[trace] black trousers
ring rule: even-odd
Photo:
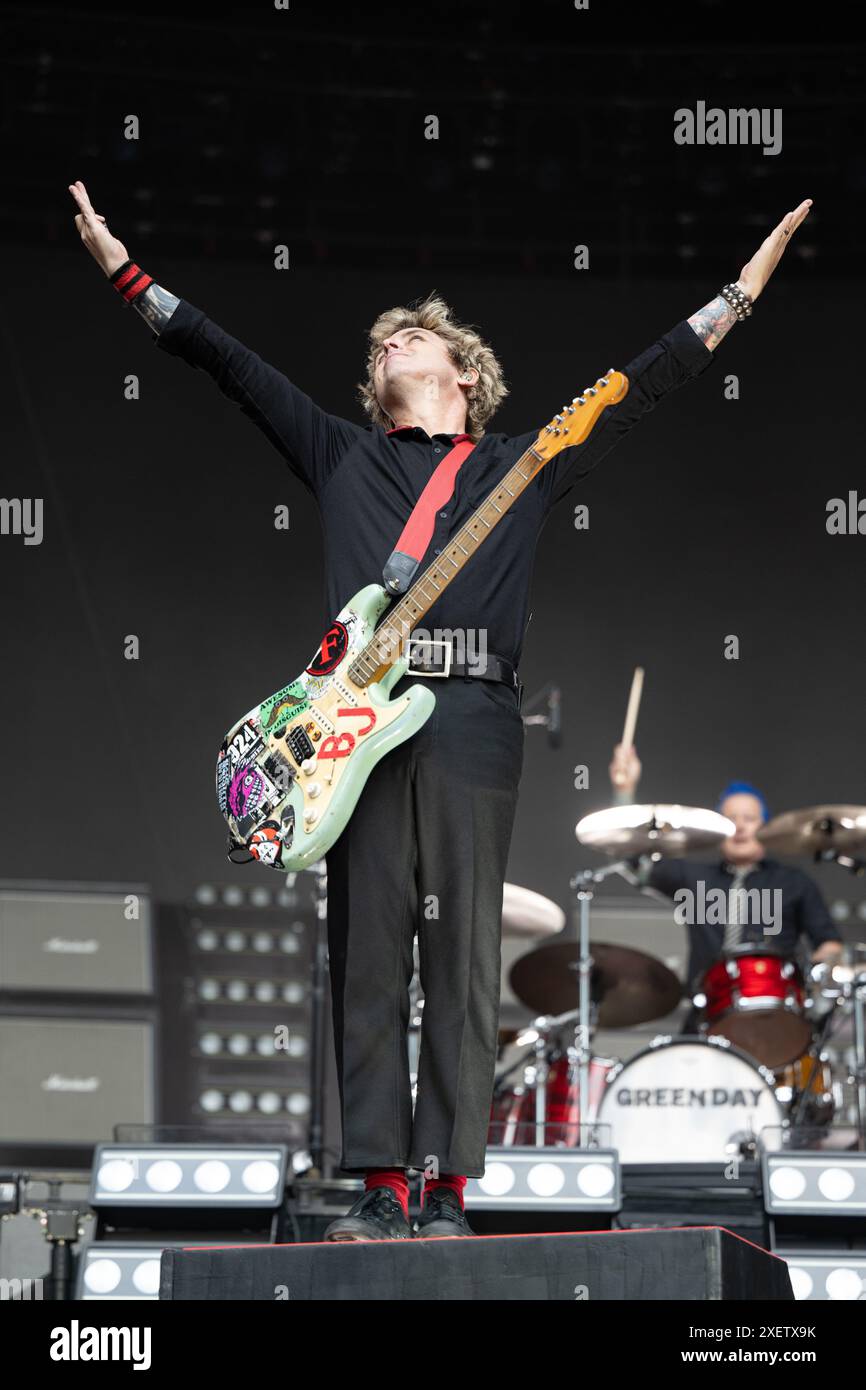
[[[344,1170],[391,1166],[482,1176],[496,1057],[499,1010],[503,886],[522,769],[524,732],[515,693],[503,684],[450,677],[424,681],[438,698],[433,713],[415,736],[385,756],[371,774],[349,824],[328,854],[328,934],[336,1058],[341,1104]],[[408,1056],[409,993],[416,931],[424,1005],[416,1105],[413,1119]],[[419,679],[408,674],[395,685],[395,696]]]

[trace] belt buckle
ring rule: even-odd
[[[453,648],[451,643],[444,639],[416,638],[409,638],[410,656],[410,669],[419,675],[433,677],[447,677],[450,673],[453,656]],[[445,670],[430,670],[426,668],[413,667],[411,664],[414,654],[411,649],[416,645],[431,647],[445,647]]]

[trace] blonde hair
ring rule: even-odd
[[[409,328],[422,328],[435,333],[446,342],[450,357],[460,371],[477,370],[480,379],[466,391],[467,420],[465,432],[477,443],[484,431],[484,427],[508,393],[500,363],[491,349],[473,328],[455,321],[447,303],[433,292],[410,306],[396,306],[379,315],[370,331],[366,382],[358,384],[359,396],[364,409],[375,423],[387,429],[393,425],[393,419],[382,409],[376,394],[374,383],[375,360],[384,340],[398,331]]]

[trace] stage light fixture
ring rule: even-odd
[[[97,1146],[92,1173],[89,1204],[97,1213],[104,1208],[133,1207],[198,1207],[205,1206],[240,1208],[248,1205],[275,1209],[282,1202],[289,1148],[284,1145],[252,1145],[200,1144],[123,1146],[111,1143]]]
[[[525,1147],[488,1147],[484,1176],[467,1180],[464,1196],[465,1206],[483,1210],[518,1210],[534,1208],[552,1210],[579,1209],[604,1212],[619,1210],[621,1204],[619,1161],[615,1150],[540,1149]]]
[[[806,1251],[777,1250],[773,1251],[787,1262],[795,1299],[799,1301],[858,1301],[866,1297],[866,1255],[853,1255],[837,1253],[822,1253],[813,1249]]]
[[[813,1150],[784,1151],[773,1153],[763,1150],[762,1155],[764,1202],[767,1212],[773,1215],[784,1214],[866,1216],[866,1152],[817,1152]]]

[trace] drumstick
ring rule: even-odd
[[[623,732],[622,739],[623,748],[629,748],[633,746],[633,742],[642,692],[644,673],[643,668],[637,667],[634,672]]]

